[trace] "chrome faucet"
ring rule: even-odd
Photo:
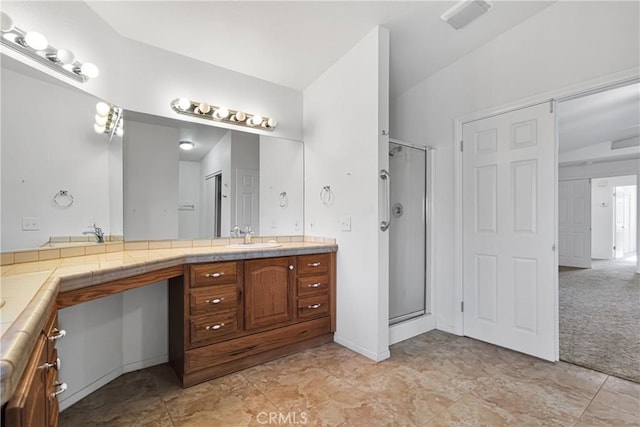
[[[244,244],[251,244],[252,235],[254,234],[254,233],[249,226],[246,226],[244,232]]]
[[[84,234],[93,234],[95,235],[97,239],[97,243],[104,243],[104,234],[102,228],[98,227],[95,223],[89,227],[94,229],[91,231],[86,231],[82,233]]]

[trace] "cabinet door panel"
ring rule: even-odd
[[[289,285],[291,281],[293,264],[289,258],[273,258],[245,261],[245,329],[249,330],[274,325],[292,320],[293,316],[292,303],[292,295],[293,287]]]

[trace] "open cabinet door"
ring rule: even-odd
[[[558,182],[558,226],[559,240],[558,244],[559,254],[559,265],[563,266],[585,268],[591,268],[591,179],[586,179],[562,181]]]
[[[464,335],[552,361],[558,360],[557,260],[555,251],[556,167],[555,119],[549,103],[530,107],[463,124],[463,249]]]

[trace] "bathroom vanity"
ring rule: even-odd
[[[315,237],[304,242],[301,235],[298,242],[288,238],[274,247],[247,246],[239,249],[234,245],[202,245],[203,241],[133,242],[110,246],[113,250],[100,254],[70,257],[35,262],[20,262],[17,254],[3,254],[5,261],[2,274],[4,292],[10,283],[22,290],[33,289],[24,297],[24,306],[15,308],[16,317],[4,326],[0,344],[0,377],[2,404],[2,424],[6,426],[55,426],[58,422],[58,395],[67,388],[57,377],[60,364],[55,346],[57,339],[65,334],[57,329],[57,309],[84,303],[168,279],[168,358],[184,388],[189,386],[318,345],[332,341],[336,322],[336,246],[334,241],[317,242]],[[14,300],[8,296],[2,313],[8,313]],[[50,257],[50,252],[40,251],[29,257]]]
[[[242,260],[226,262],[191,264],[185,266],[185,275],[171,280],[170,286],[169,331],[170,362],[185,387],[301,350],[332,341],[335,328],[335,252],[306,255]]]

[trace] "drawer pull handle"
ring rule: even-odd
[[[205,274],[205,277],[214,278],[218,278],[224,275],[224,272],[218,272],[214,273],[211,273]]]
[[[312,263],[308,263],[307,266],[310,267],[317,267],[321,265],[321,263],[319,262],[314,262]]]
[[[206,330],[217,330],[221,328],[225,325],[224,323],[220,323],[220,324],[211,325],[206,327]]]
[[[309,309],[316,309],[320,308],[322,304],[318,303],[317,304],[309,305],[306,307]]]
[[[63,328],[63,330],[54,329],[54,335],[49,336],[48,339],[49,341],[54,342],[66,336],[66,332]]]
[[[43,366],[44,370],[47,371],[53,368],[57,370],[60,370],[61,364],[61,362],[59,358],[57,358],[55,363],[45,363]]]
[[[51,394],[51,397],[54,398],[63,393],[67,390],[68,387],[66,383],[56,383],[53,387],[57,390]]]
[[[309,288],[317,288],[321,286],[321,283],[313,283],[308,285]]]
[[[222,303],[220,302],[224,301],[224,297],[220,297],[222,298],[216,298],[211,300],[207,300],[205,301],[206,303],[217,304]]]

